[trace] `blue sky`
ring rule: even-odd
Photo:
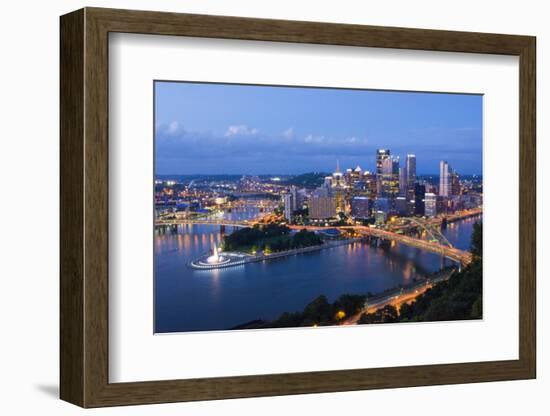
[[[403,161],[407,153],[416,153],[418,174],[438,173],[439,160],[447,160],[451,166],[461,174],[480,174],[482,170],[482,95],[446,94],[313,88],[280,87],[170,82],[155,82],[155,146],[157,174],[294,174],[315,171],[332,171],[338,158],[342,168],[360,166],[365,170],[374,170],[375,152],[377,148],[388,148]]]

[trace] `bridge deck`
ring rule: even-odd
[[[332,228],[343,230],[352,230],[367,236],[371,236],[387,240],[394,241],[440,255],[458,262],[463,265],[467,265],[472,262],[473,257],[470,252],[462,250],[449,246],[416,238],[390,231],[363,226],[340,226]],[[258,219],[252,220],[239,221],[204,219],[184,219],[156,220],[155,226],[170,225],[190,224],[213,225],[243,227],[250,227],[258,223]],[[472,210],[467,212],[450,216],[452,221],[481,214],[481,210]],[[318,231],[326,229],[326,227],[310,226],[301,226],[289,225],[291,229],[299,230],[304,229],[314,231]],[[415,227],[420,225],[414,225]]]

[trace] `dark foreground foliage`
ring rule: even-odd
[[[329,303],[326,297],[322,295],[318,297],[308,304],[302,312],[285,312],[277,319],[273,321],[267,321],[255,320],[239,326],[232,329],[278,328],[334,325],[349,316],[359,313],[363,307],[366,297],[362,295],[357,295],[343,294],[335,302]]]

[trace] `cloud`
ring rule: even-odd
[[[169,123],[164,123],[156,125],[156,135],[161,136],[167,139],[169,138],[173,139],[175,138],[185,136],[186,132],[182,125],[177,121],[173,121]]]
[[[291,127],[290,127],[282,133],[282,136],[288,139],[290,139],[294,138],[294,129]]]
[[[315,136],[311,134],[308,134],[304,139],[305,142],[308,143],[322,143],[325,139],[325,137],[323,136]]]
[[[361,138],[354,136],[342,138],[338,137],[331,137],[320,135],[309,134],[302,139],[296,139],[297,143],[307,144],[308,151],[316,150],[323,150],[322,153],[325,154],[327,149],[329,152],[344,152],[349,151],[362,153],[368,144],[368,140],[365,138]]]
[[[168,126],[168,133],[170,134],[174,134],[178,132],[180,126],[178,121],[172,121]]]
[[[244,125],[231,125],[223,135],[203,131],[199,132],[189,131],[179,124],[175,125],[169,124],[158,126],[155,139],[157,154],[172,158],[206,160],[222,154],[227,157],[243,157],[258,158],[262,157],[272,159],[279,157],[284,160],[300,156],[313,158],[317,156],[326,157],[336,157],[336,155],[362,156],[374,154],[373,148],[365,138],[355,137],[337,137],[313,134],[299,136],[291,128],[274,135],[265,134],[254,128]]]
[[[460,134],[457,139],[425,140],[426,136],[419,133],[414,145],[403,143],[400,137],[375,141],[363,136],[346,135],[341,137],[320,133],[298,134],[291,128],[270,135],[256,128],[237,124],[230,126],[226,132],[196,131],[187,130],[181,123],[170,123],[157,126],[155,138],[155,147],[158,170],[165,173],[202,173],[206,172],[219,173],[259,172],[276,173],[311,171],[327,171],[333,168],[336,159],[340,159],[342,166],[354,166],[358,164],[371,171],[374,167],[374,157],[376,149],[382,143],[392,150],[392,154],[401,155],[412,152],[416,153],[420,172],[437,172],[439,160],[446,157],[454,168],[462,172],[469,171],[472,164],[481,164],[481,143],[479,139],[473,143],[463,139]],[[440,132],[442,138],[448,137],[449,133]]]
[[[232,125],[230,126],[229,126],[225,134],[226,137],[239,136],[250,136],[255,135],[259,133],[259,130],[255,128],[250,128],[249,126],[245,125]]]

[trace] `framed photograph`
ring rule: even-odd
[[[90,8],[61,16],[61,352],[61,399],[85,407],[93,407],[536,378],[535,287],[535,109],[535,37]]]

